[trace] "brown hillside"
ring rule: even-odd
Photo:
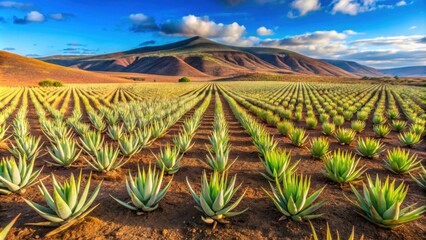
[[[45,61],[61,65],[74,67],[92,71],[114,71],[166,75],[207,76],[216,76],[220,77],[231,76],[260,72],[283,73],[294,73],[312,75],[333,76],[357,78],[358,76],[333,65],[319,60],[289,51],[281,49],[267,48],[247,48],[228,46],[200,37],[194,37],[186,40],[159,46],[144,47],[122,52],[92,56],[54,56],[42,59]]]
[[[38,82],[47,79],[52,79],[61,81],[64,83],[109,83],[132,82],[122,78],[112,77],[101,74],[60,66],[35,59],[29,58],[3,51],[0,51],[0,85],[4,86],[25,85],[29,86],[38,85]]]

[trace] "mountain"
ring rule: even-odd
[[[333,65],[342,69],[346,71],[362,77],[362,76],[377,77],[383,77],[387,75],[377,69],[363,65],[353,61],[337,60],[325,59],[321,59],[321,61],[323,61]]]
[[[61,81],[64,83],[110,83],[131,82],[131,81],[116,77],[111,77],[103,74],[86,71],[78,69],[65,67],[53,64],[47,63],[43,61],[22,56],[4,51],[0,51],[0,85],[36,85],[41,81],[47,79],[52,79]]]
[[[165,45],[144,47],[122,52],[101,55],[89,56],[53,56],[40,59],[47,62],[86,70],[95,71],[134,72],[150,74],[169,75],[175,76],[180,75],[201,77],[206,76],[233,76],[261,72],[266,72],[292,74],[300,74],[334,76],[357,78],[358,76],[326,62],[315,59],[293,52],[280,49],[252,47],[238,47],[225,45],[200,37],[194,37],[185,40]]]
[[[386,69],[380,69],[380,71],[393,76],[408,77],[426,77],[426,66],[411,66],[409,67],[394,68]]]

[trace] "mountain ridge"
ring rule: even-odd
[[[265,72],[293,74],[317,75],[356,78],[360,76],[344,70],[326,62],[311,58],[298,53],[282,49],[272,48],[230,46],[215,42],[198,36],[184,40],[164,45],[143,47],[121,52],[90,56],[79,57],[71,56],[53,56],[40,59],[50,63],[92,71],[108,71],[131,72],[165,75],[210,76],[231,76],[259,72]]]

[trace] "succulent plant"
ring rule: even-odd
[[[308,135],[306,135],[306,131],[302,128],[295,128],[289,135],[289,137],[292,142],[292,144],[298,147],[302,147],[307,139],[308,137]]]
[[[359,133],[363,131],[366,125],[365,121],[355,120],[351,122],[351,127],[355,132]]]
[[[412,147],[416,144],[420,143],[422,141],[421,139],[421,135],[410,131],[409,132],[405,132],[400,134],[398,137],[399,141],[405,145],[406,146],[411,148]]]
[[[360,159],[356,160],[354,155],[350,152],[344,152],[339,149],[332,153],[328,154],[324,160],[325,171],[323,171],[324,175],[333,181],[342,184],[350,182],[358,181],[362,175],[366,170],[362,167],[358,168],[358,166]]]
[[[319,138],[314,138],[310,141],[310,145],[311,147],[307,150],[310,150],[311,155],[315,158],[322,159],[328,154],[329,146],[329,142],[327,138],[325,137],[317,137]]]
[[[130,157],[141,150],[138,137],[132,134],[123,134],[118,141],[119,146],[121,155],[126,157]]]
[[[57,139],[53,145],[52,144],[52,148],[47,148],[48,151],[53,160],[53,161],[44,160],[46,161],[46,162],[55,166],[69,167],[78,159],[80,155],[82,150],[78,151],[76,147],[76,145],[73,139],[71,138],[66,138],[62,139]]]
[[[153,211],[158,208],[160,200],[165,196],[172,182],[172,178],[166,186],[161,189],[162,181],[163,181],[164,171],[157,171],[155,167],[152,169],[150,164],[147,171],[143,168],[142,173],[139,165],[137,174],[134,178],[129,170],[129,177],[126,181],[126,186],[127,192],[131,199],[131,204],[123,201],[116,198],[111,195],[112,198],[120,204],[129,209],[134,211],[138,211],[138,213],[147,212]]]
[[[322,125],[322,133],[325,135],[332,135],[335,131],[335,125],[334,123],[324,122]]]
[[[84,133],[80,139],[83,149],[87,152],[91,154],[92,154],[98,151],[104,143],[104,138],[101,132],[97,131],[91,131]]]
[[[390,132],[391,131],[389,127],[387,125],[381,124],[383,125],[376,125],[373,127],[373,131],[375,132],[377,137],[383,138],[387,136]]]
[[[31,161],[37,157],[41,149],[43,144],[40,144],[41,138],[41,137],[37,138],[29,136],[25,136],[21,138],[15,138],[16,146],[15,145],[11,143],[11,148],[9,148],[9,152],[16,158],[21,158],[21,157],[29,161]]]
[[[356,132],[351,129],[347,128],[338,128],[334,135],[334,136],[336,139],[341,145],[350,144],[353,140],[355,138]]]
[[[362,139],[360,138],[357,142],[357,154],[359,154],[361,156],[368,158],[373,158],[377,156],[380,152],[380,150],[383,146],[383,143],[380,142],[380,140],[375,140],[377,139],[366,137],[368,138]]]
[[[279,220],[283,220],[287,218],[297,221],[302,221],[306,219],[313,219],[321,216],[323,214],[312,214],[327,202],[325,201],[314,203],[324,189],[325,186],[308,196],[310,188],[310,177],[293,174],[289,174],[284,176],[281,180],[275,179],[275,188],[270,181],[270,185],[272,192],[272,194],[263,189],[272,201],[276,207],[283,215]]]
[[[58,183],[53,173],[52,175],[53,189],[53,196],[49,193],[43,182],[40,182],[39,189],[48,206],[46,207],[31,201],[24,198],[25,202],[42,217],[49,221],[48,222],[32,223],[27,223],[26,225],[53,227],[58,227],[45,236],[48,237],[63,231],[67,229],[73,225],[78,223],[98,206],[91,207],[99,192],[102,182],[98,184],[89,197],[89,193],[91,182],[91,173],[89,176],[84,190],[80,193],[80,189],[82,177],[82,172],[81,170],[77,182],[72,173],[69,179],[62,184]]]
[[[117,169],[124,165],[130,158],[126,159],[125,161],[123,156],[121,159],[118,159],[119,151],[118,149],[113,149],[115,148],[111,145],[104,145],[92,155],[90,155],[90,160],[84,158],[87,163],[95,170],[99,172],[105,172]]]
[[[410,151],[398,148],[393,148],[395,149],[389,150],[387,152],[387,156],[384,161],[385,161],[385,163],[383,167],[388,170],[395,174],[401,174],[408,173],[411,171],[416,170],[420,168],[420,161],[417,160],[417,154],[410,154]]]
[[[178,164],[182,158],[182,154],[180,157],[179,155],[179,151],[180,150],[175,147],[172,148],[168,143],[164,148],[161,148],[159,153],[157,157],[154,153],[155,158],[158,166],[163,170],[169,174],[173,174],[177,172],[182,166]]]
[[[363,183],[363,191],[364,195],[361,195],[355,187],[351,185],[352,190],[358,201],[353,201],[348,198],[349,201],[360,210],[359,214],[369,221],[383,228],[393,228],[405,223],[407,223],[419,219],[424,212],[426,212],[426,206],[422,206],[414,210],[415,204],[402,208],[401,207],[408,191],[408,186],[402,182],[396,189],[395,186],[395,179],[390,182],[388,176],[383,184],[377,175],[375,182],[367,175],[367,185]]]
[[[287,174],[293,174],[296,170],[299,160],[291,166],[291,153],[279,148],[267,151],[266,151],[264,156],[260,159],[265,168],[266,173],[259,173],[263,176],[270,181],[274,181],[278,178],[280,180]]]
[[[193,147],[194,143],[192,143],[192,140],[193,136],[185,133],[186,132],[181,132],[173,138],[173,143],[175,144],[176,148],[178,148],[180,153],[182,154],[187,152],[188,151]]]
[[[42,168],[36,171],[33,170],[34,166],[35,158],[34,158],[28,162],[25,158],[21,157],[18,158],[18,162],[12,157],[7,158],[3,158],[0,162],[0,194],[20,193],[24,193],[26,188],[31,186],[36,183],[36,180],[40,174],[42,170]]]
[[[225,218],[236,216],[241,214],[248,210],[248,208],[237,212],[232,212],[239,204],[245,195],[246,189],[238,199],[231,203],[232,198],[241,187],[241,184],[235,187],[236,175],[233,176],[229,182],[227,171],[221,174],[215,171],[210,175],[210,179],[208,179],[205,171],[204,170],[201,179],[201,189],[199,195],[194,191],[188,179],[186,179],[190,192],[198,206],[194,207],[205,215],[201,217],[204,222],[208,224],[213,224],[214,229],[218,223],[229,223]]]

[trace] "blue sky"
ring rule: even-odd
[[[426,65],[426,1],[422,0],[258,0],[177,1],[173,0],[137,1],[122,0],[118,1],[108,0],[104,1],[68,0],[0,1],[0,49],[23,55],[35,57],[62,54],[99,54],[127,50],[141,46],[156,45],[172,42],[196,35],[200,35],[225,44],[245,46],[264,46],[288,49],[313,57],[352,60],[378,68],[420,65]]]

